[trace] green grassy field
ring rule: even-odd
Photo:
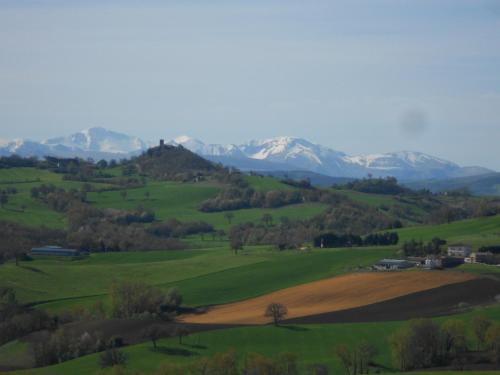
[[[292,220],[309,218],[322,212],[327,206],[323,204],[315,203],[300,204],[287,206],[275,209],[245,209],[233,211],[234,217],[230,223],[225,217],[224,212],[210,213],[205,213],[198,211],[198,207],[202,201],[214,197],[224,187],[220,184],[207,182],[194,184],[171,182],[165,182],[148,181],[146,186],[127,190],[127,198],[123,199],[120,191],[89,192],[87,198],[92,205],[101,208],[134,209],[140,206],[154,210],[157,220],[176,218],[182,221],[203,220],[213,225],[218,229],[228,229],[231,225],[248,222],[259,222],[263,214],[270,213],[277,221],[282,217],[287,217]],[[64,228],[66,224],[64,214],[52,210],[44,204],[30,196],[31,188],[44,184],[51,184],[66,189],[80,189],[83,183],[76,181],[63,180],[62,175],[45,170],[30,168],[12,168],[10,169],[0,169],[0,190],[9,187],[14,187],[18,190],[17,194],[9,196],[9,202],[0,211],[0,220],[12,221],[31,226],[45,226],[53,228]],[[252,188],[262,191],[277,189],[285,190],[293,188],[270,177],[246,176],[247,180]],[[111,186],[103,183],[91,183],[94,187],[99,188]],[[113,173],[120,175],[120,168],[115,168]],[[145,198],[148,192],[150,197]]]
[[[487,217],[458,221],[447,224],[415,226],[401,229],[398,230],[401,242],[412,239],[426,241],[430,240],[434,237],[439,237],[448,241],[448,243],[464,243],[473,245],[475,247],[486,245],[500,244],[500,215]]]
[[[87,259],[81,260],[53,259],[45,257],[28,262],[23,262],[18,266],[11,262],[0,267],[0,286],[14,287],[21,302],[34,302],[51,301],[41,307],[56,309],[82,303],[87,305],[105,296],[112,281],[127,279],[136,280],[166,288],[174,286],[179,287],[187,305],[198,305],[229,302],[259,295],[286,287],[348,272],[371,264],[377,260],[393,253],[390,249],[368,249],[315,250],[309,253],[293,251],[279,252],[268,247],[249,247],[235,256],[226,247],[207,250],[171,251],[159,252],[140,252],[93,254]]]
[[[66,224],[64,214],[52,210],[43,203],[37,200],[32,198],[30,192],[32,188],[44,184],[51,184],[66,189],[80,189],[83,184],[83,182],[63,180],[63,175],[44,170],[32,168],[11,168],[9,169],[0,169],[0,190],[12,187],[17,189],[17,194],[9,195],[9,202],[2,208],[0,208],[0,220],[6,220],[15,222],[30,226],[44,226],[52,228],[63,228]],[[92,183],[96,188],[109,186],[105,184]]]
[[[91,204],[100,208],[135,209],[138,205],[154,210],[157,219],[162,220],[174,218],[184,221],[197,220],[202,220],[211,224],[217,228],[226,230],[232,225],[249,221],[254,222],[259,222],[263,214],[268,213],[272,215],[277,222],[280,217],[285,216],[292,220],[309,218],[322,212],[327,206],[323,204],[313,203],[291,205],[274,209],[244,209],[232,211],[234,216],[230,223],[225,217],[225,212],[207,213],[199,211],[198,207],[201,202],[216,195],[220,190],[219,186],[207,183],[191,184],[185,184],[173,182],[151,182],[145,187],[128,190],[127,198],[123,199],[118,191],[110,191],[99,193],[88,193],[88,199]],[[266,186],[271,185],[268,181],[264,180]],[[150,194],[149,198],[144,197],[146,192]],[[260,177],[251,177],[257,179]]]
[[[153,351],[150,341],[122,349],[128,354],[127,373],[133,373],[137,371],[152,372],[163,362],[184,363],[203,356],[209,356],[215,353],[235,349],[241,362],[246,352],[255,352],[269,356],[273,356],[286,350],[297,355],[299,365],[302,370],[312,363],[322,363],[328,365],[333,374],[344,373],[338,361],[333,354],[333,349],[337,344],[353,345],[361,340],[367,340],[377,347],[379,353],[375,360],[377,364],[382,366],[390,372],[394,372],[387,340],[392,333],[404,324],[404,322],[380,322],[374,323],[315,325],[303,325],[288,327],[258,326],[229,329],[193,334],[185,339],[183,345],[179,345],[176,339],[166,339],[160,341],[160,351]],[[46,368],[27,371],[28,374],[91,374],[98,371],[98,355],[90,355],[74,360]],[[469,322],[473,315],[480,313],[496,320],[500,319],[500,305],[479,309],[453,317]],[[474,346],[475,342],[470,328],[468,334],[469,345]],[[450,317],[443,317],[436,320],[443,321]],[[470,375],[475,372],[465,372]]]

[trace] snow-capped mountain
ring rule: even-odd
[[[84,151],[95,152],[123,154],[127,154],[141,151],[147,148],[147,144],[137,137],[133,137],[128,135],[111,131],[101,127],[95,127],[86,129],[66,137],[59,137],[46,140],[41,143],[50,147],[60,146],[64,146],[71,149],[75,149]]]
[[[363,177],[369,174],[376,176],[394,176],[401,180],[438,179],[485,174],[493,171],[480,167],[462,167],[452,162],[422,153],[407,151],[366,155],[348,155],[342,152],[295,137],[279,137],[261,140],[255,140],[239,145],[206,144],[200,140],[186,136],[180,136],[166,143],[173,145],[180,145],[208,159],[244,170],[267,171],[309,171],[335,177]],[[12,155],[44,157],[49,156],[91,158],[95,160],[127,158],[139,154],[153,144],[135,137],[98,127],[94,127],[70,135],[53,138],[40,142],[25,140],[0,141],[0,156]]]
[[[96,160],[101,159],[113,159],[126,158],[138,154],[147,148],[148,144],[139,138],[116,132],[110,131],[101,127],[94,127],[63,137],[58,137],[45,140],[40,142],[18,139],[10,141],[4,141],[0,146],[0,156],[5,156],[15,154],[20,156],[29,157],[33,156],[38,157],[50,156],[69,157],[92,158]]]
[[[212,144],[206,144],[199,140],[185,135],[177,137],[176,138],[166,143],[173,145],[180,145],[193,152],[203,156],[227,156],[239,158],[245,158],[248,156],[242,152],[238,146],[232,144],[228,145]]]
[[[363,177],[369,174],[376,176],[394,176],[403,180],[411,180],[427,178],[445,178],[470,173],[471,167],[463,168],[452,162],[419,152],[405,151],[377,154],[351,156],[324,146],[315,144],[301,138],[289,137],[279,137],[262,140],[253,140],[247,143],[237,146],[206,145],[202,142],[183,135],[171,143],[182,145],[190,150],[210,159],[245,170],[251,169],[267,171],[274,170],[306,170],[338,177]],[[478,174],[486,173],[490,170],[482,168],[476,168]]]

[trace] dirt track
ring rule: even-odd
[[[214,324],[265,324],[269,322],[269,318],[264,317],[264,312],[268,304],[272,302],[279,302],[288,307],[288,319],[328,313],[335,311],[345,310],[389,300],[409,294],[431,289],[450,284],[458,283],[474,279],[472,275],[459,272],[429,271],[411,271],[409,272],[387,272],[355,273],[288,288],[259,297],[239,302],[211,307],[206,313],[185,315],[181,320],[187,323]]]

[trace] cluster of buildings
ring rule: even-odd
[[[451,245],[448,247],[446,256],[436,255],[430,255],[426,257],[409,257],[406,259],[382,259],[371,267],[375,270],[381,271],[400,270],[416,267],[427,269],[439,269],[453,267],[463,263],[476,263],[479,258],[476,253],[472,253],[472,247],[468,245],[459,244],[457,245]]]

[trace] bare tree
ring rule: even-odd
[[[174,335],[178,337],[179,343],[180,344],[182,345],[182,341],[183,337],[188,336],[190,333],[189,329],[185,326],[181,325],[177,325],[174,329]]]
[[[262,215],[261,221],[267,226],[268,226],[272,225],[273,221],[273,218],[271,214],[267,213],[266,213]]]
[[[232,222],[233,217],[234,219],[234,214],[231,212],[226,212],[224,215],[224,216],[230,225]]]
[[[265,316],[268,317],[272,317],[275,326],[278,326],[280,321],[288,314],[288,309],[282,304],[273,302],[268,305],[265,312]]]
[[[143,337],[148,339],[152,341],[153,347],[155,351],[157,348],[157,341],[166,334],[164,330],[161,326],[157,325],[152,325],[143,330]]]
[[[4,207],[6,203],[7,205],[9,198],[6,192],[2,192],[0,195],[0,204],[1,208],[5,208]]]

